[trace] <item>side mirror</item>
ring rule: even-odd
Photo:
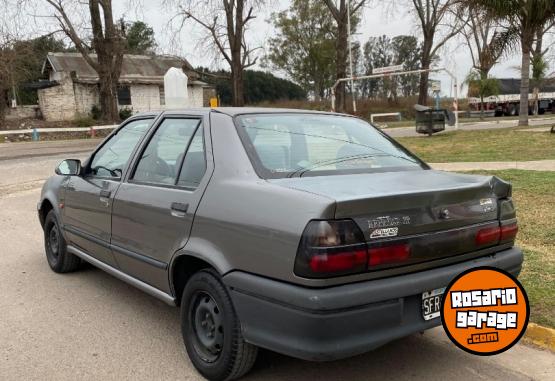
[[[81,161],[76,159],[68,159],[63,161],[55,168],[55,173],[59,175],[70,176],[77,176],[81,174]]]

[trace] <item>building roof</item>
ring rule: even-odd
[[[167,56],[125,55],[124,55],[121,74],[119,79],[119,83],[155,84],[163,84],[164,80],[164,76],[169,69],[173,67],[181,68],[186,73],[189,78],[189,83],[198,85],[207,86],[207,84],[198,80],[198,76],[193,70],[193,66],[186,60],[182,58]],[[97,73],[86,61],[80,53],[65,53],[48,53],[46,60],[43,66],[43,72],[50,70],[57,72],[70,72],[75,82],[90,83],[97,83],[99,78]],[[91,54],[92,59],[96,59],[96,54]]]

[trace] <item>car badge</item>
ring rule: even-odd
[[[376,229],[370,234],[370,238],[372,239],[381,238],[389,238],[398,236],[399,228],[395,227],[393,228],[386,228]]]

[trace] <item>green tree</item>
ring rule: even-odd
[[[153,28],[141,21],[136,21],[134,22],[129,22],[125,23],[126,51],[126,53],[135,54],[144,54],[149,55],[154,54],[157,47],[157,45]]]
[[[329,12],[325,4],[318,0],[293,0],[288,10],[272,14],[271,19],[277,32],[275,37],[269,40],[269,53],[265,58],[265,65],[285,71],[292,80],[298,83],[306,90],[312,92],[317,99],[325,97],[325,90],[331,87],[334,82],[335,64],[334,60],[335,52],[335,37],[338,29],[329,16]]]
[[[245,85],[245,102],[248,104],[256,104],[262,102],[272,102],[282,100],[301,100],[306,99],[306,91],[298,85],[288,80],[276,77],[270,73],[259,71],[248,70],[244,72]],[[218,71],[211,71],[205,68],[197,68],[195,71],[200,75],[200,79],[214,86],[222,104],[229,105],[233,104],[232,83],[230,73],[222,70]]]
[[[467,0],[467,3],[481,8],[487,12],[489,16],[508,24],[509,28],[506,33],[516,34],[519,38],[522,52],[520,101],[520,107],[519,126],[528,126],[529,95],[530,77],[531,53],[535,37],[538,31],[544,28],[546,24],[552,23],[555,19],[555,1],[551,0]]]
[[[391,43],[392,51],[394,56],[393,65],[403,65],[404,71],[417,70],[420,68],[420,58],[422,54],[422,46],[416,37],[411,35],[402,35],[392,38]],[[408,97],[417,94],[418,90],[418,85],[419,77],[417,73],[412,75],[404,75],[397,78],[400,89],[404,97]]]
[[[476,97],[480,98],[480,118],[483,119],[484,117],[484,98],[497,95],[499,94],[499,83],[497,79],[490,77],[482,71],[478,69],[473,69],[468,75],[465,82],[467,83],[469,88],[468,93],[469,97]]]
[[[19,41],[15,43],[13,48],[17,55],[15,63],[19,76],[17,83],[15,84],[16,98],[19,104],[36,104],[38,99],[36,90],[27,89],[25,83],[35,82],[43,78],[42,69],[46,57],[49,52],[61,52],[70,51],[71,49],[67,47],[64,41],[56,38],[52,35],[46,35],[34,39]]]

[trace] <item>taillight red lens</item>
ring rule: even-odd
[[[295,263],[295,274],[309,278],[322,278],[359,273],[367,270],[367,246],[361,230],[353,220],[310,221],[306,228],[300,242]]]
[[[495,227],[485,228],[478,231],[476,235],[475,241],[477,246],[491,245],[498,244],[500,240],[501,236],[501,228],[498,226]]]
[[[310,260],[310,267],[313,272],[318,273],[327,273],[342,272],[349,270],[366,267],[367,259],[367,249],[362,250],[357,250],[345,252],[341,252],[332,254],[322,254],[313,256]]]
[[[397,263],[405,261],[409,259],[410,255],[410,246],[407,244],[401,244],[397,245],[387,246],[382,247],[370,248],[369,251],[369,266],[377,266],[387,264]]]
[[[515,223],[507,225],[501,227],[501,236],[500,241],[503,242],[510,241],[514,241],[517,235],[518,231],[518,225]]]

